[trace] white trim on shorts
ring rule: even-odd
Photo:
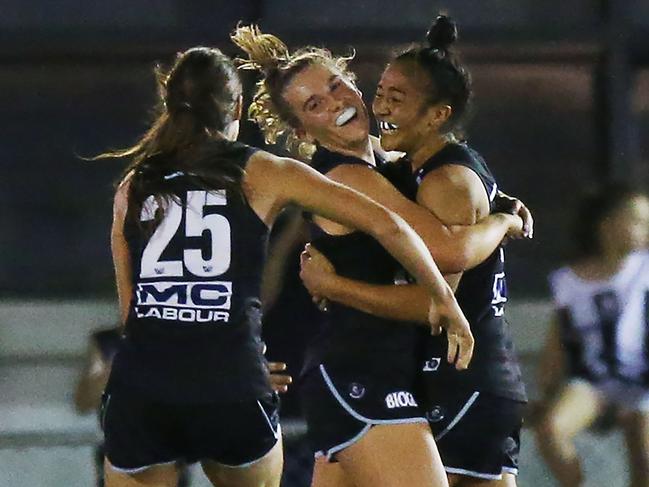
[[[228,468],[245,468],[261,461],[271,453],[281,436],[281,424],[278,424],[277,431],[273,427],[270,419],[258,399],[257,403],[273,435],[276,440],[270,448],[259,457],[243,464],[233,465],[223,463],[210,458],[200,459],[198,461],[208,460]],[[153,467],[165,465],[176,464],[180,460],[175,460],[138,467],[128,469],[116,467],[111,463],[109,457],[108,459],[112,469],[118,472],[131,475],[139,473]]]
[[[428,420],[423,416],[414,416],[409,418],[397,419],[373,419],[365,417],[354,410],[344,399],[338,391],[326,371],[323,364],[319,364],[319,369],[324,380],[331,393],[338,402],[351,416],[360,421],[370,425],[391,424],[399,424],[420,423],[418,422],[428,423]]]
[[[517,476],[518,474],[518,469],[509,467],[502,467],[500,474],[492,474],[477,472],[459,468],[449,467],[444,467],[447,473],[466,476],[488,480],[501,480],[504,474],[511,474]]]
[[[157,463],[139,467],[131,468],[124,468],[116,467],[110,460],[106,454],[106,458],[108,459],[110,468],[115,471],[129,475],[133,475],[144,471],[150,468],[160,466],[175,464],[179,461],[178,460],[174,460],[166,462]]]
[[[279,422],[278,425],[278,430],[274,429],[271,421],[259,400],[256,401],[264,417],[276,440],[279,438]]]
[[[278,429],[277,432],[273,431],[276,440],[270,448],[259,457],[251,461],[236,465],[232,465],[223,463],[210,458],[200,459],[198,461],[208,460],[222,466],[229,468],[245,468],[253,465],[261,461],[270,454],[276,445],[281,435],[281,425],[278,425]],[[179,462],[179,460],[175,460],[127,469],[114,466],[108,457],[108,459],[112,469],[118,472],[130,475],[140,473],[152,467],[175,464]]]
[[[470,398],[467,401],[456,416],[453,419],[442,432],[435,436],[435,442],[441,439],[452,430],[465,415],[473,404],[478,398],[481,392],[477,391],[474,391]]]
[[[327,450],[321,450],[315,453],[314,456],[316,459],[322,457],[326,457],[327,461],[331,461],[332,456],[342,450],[350,446],[358,441],[370,430],[373,425],[367,424],[357,435],[346,441]]]

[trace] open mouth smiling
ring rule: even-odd
[[[377,120],[379,127],[380,131],[385,133],[388,134],[394,133],[399,127],[395,124],[391,123],[381,120]]]
[[[336,118],[335,123],[336,127],[341,127],[349,123],[357,118],[357,109],[353,107],[348,107],[343,110],[343,112]]]

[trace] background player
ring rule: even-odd
[[[574,442],[575,436],[588,427],[610,406],[617,408],[629,451],[631,486],[644,487],[649,485],[649,357],[648,349],[649,319],[649,197],[626,186],[609,185],[583,198],[575,219],[574,232],[578,253],[570,264],[550,274],[550,284],[556,309],[554,322],[550,330],[540,364],[539,381],[547,408],[537,427],[538,447],[561,486],[579,487],[585,484]]]

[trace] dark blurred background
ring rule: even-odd
[[[156,96],[153,66],[172,63],[175,53],[195,45],[214,45],[234,56],[228,35],[239,21],[259,23],[263,30],[276,34],[294,48],[309,44],[328,47],[339,55],[357,51],[352,65],[367,102],[371,102],[377,80],[390,54],[422,38],[437,13],[448,12],[459,23],[460,39],[457,49],[473,75],[475,92],[474,114],[467,127],[468,141],[484,155],[505,191],[522,198],[535,213],[536,229],[534,242],[516,242],[508,247],[508,274],[511,299],[508,315],[526,375],[530,380],[551,312],[545,284],[548,271],[561,265],[569,254],[572,211],[581,192],[600,181],[619,180],[649,185],[649,69],[649,2],[640,0],[263,0],[20,0],[0,0],[0,223],[0,485],[49,487],[93,485],[92,457],[98,431],[94,416],[79,417],[73,408],[73,392],[82,368],[90,330],[115,324],[117,318],[109,240],[113,186],[125,163],[117,161],[86,162],[80,158],[131,144],[146,129]],[[266,315],[265,332],[269,357],[289,362],[290,372],[297,375],[302,347],[318,318],[297,278],[297,254],[305,237],[297,230],[294,246],[289,249],[284,289]],[[626,483],[622,436],[590,434],[578,446],[587,453],[586,476],[610,487]],[[303,443],[300,423],[284,422],[286,450],[285,487],[309,485],[310,456]],[[521,485],[554,486],[526,429],[523,434]],[[260,145],[262,137],[249,122],[242,128],[242,140]],[[284,402],[286,417],[299,415],[293,387]],[[196,472],[193,485],[205,486],[207,481]],[[255,80],[246,72],[245,81],[249,94]],[[284,219],[279,227],[292,228],[291,219]],[[529,381],[531,396],[535,395],[534,380]]]
[[[452,1],[334,0],[323,1],[267,0],[210,1],[204,0],[18,1],[0,0],[0,104],[3,116],[0,144],[0,213],[4,227],[0,233],[0,291],[4,297],[112,297],[113,285],[108,239],[111,214],[112,185],[123,166],[116,161],[86,162],[78,158],[130,144],[146,127],[155,97],[154,62],[170,63],[177,51],[199,44],[215,45],[234,55],[227,36],[238,21],[258,23],[296,47],[306,44],[324,45],[341,54],[357,48],[352,67],[369,102],[385,61],[395,49],[422,38],[431,20],[441,10],[449,13],[459,22],[460,38],[458,49],[473,75],[475,86],[474,116],[468,125],[469,140],[486,157],[505,190],[522,198],[534,212],[537,224],[535,242],[510,246],[508,270],[514,297],[538,296],[545,292],[545,274],[568,254],[567,233],[573,204],[583,188],[610,177],[647,183],[649,144],[639,137],[648,126],[649,1],[545,0],[456,0]],[[259,136],[249,124],[243,131],[243,140],[259,143]]]

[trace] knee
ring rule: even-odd
[[[537,436],[540,442],[548,441],[548,440],[554,443],[566,441],[570,439],[569,435],[566,433],[566,429],[562,424],[561,420],[556,415],[550,414],[546,414],[539,422],[536,428]]]

